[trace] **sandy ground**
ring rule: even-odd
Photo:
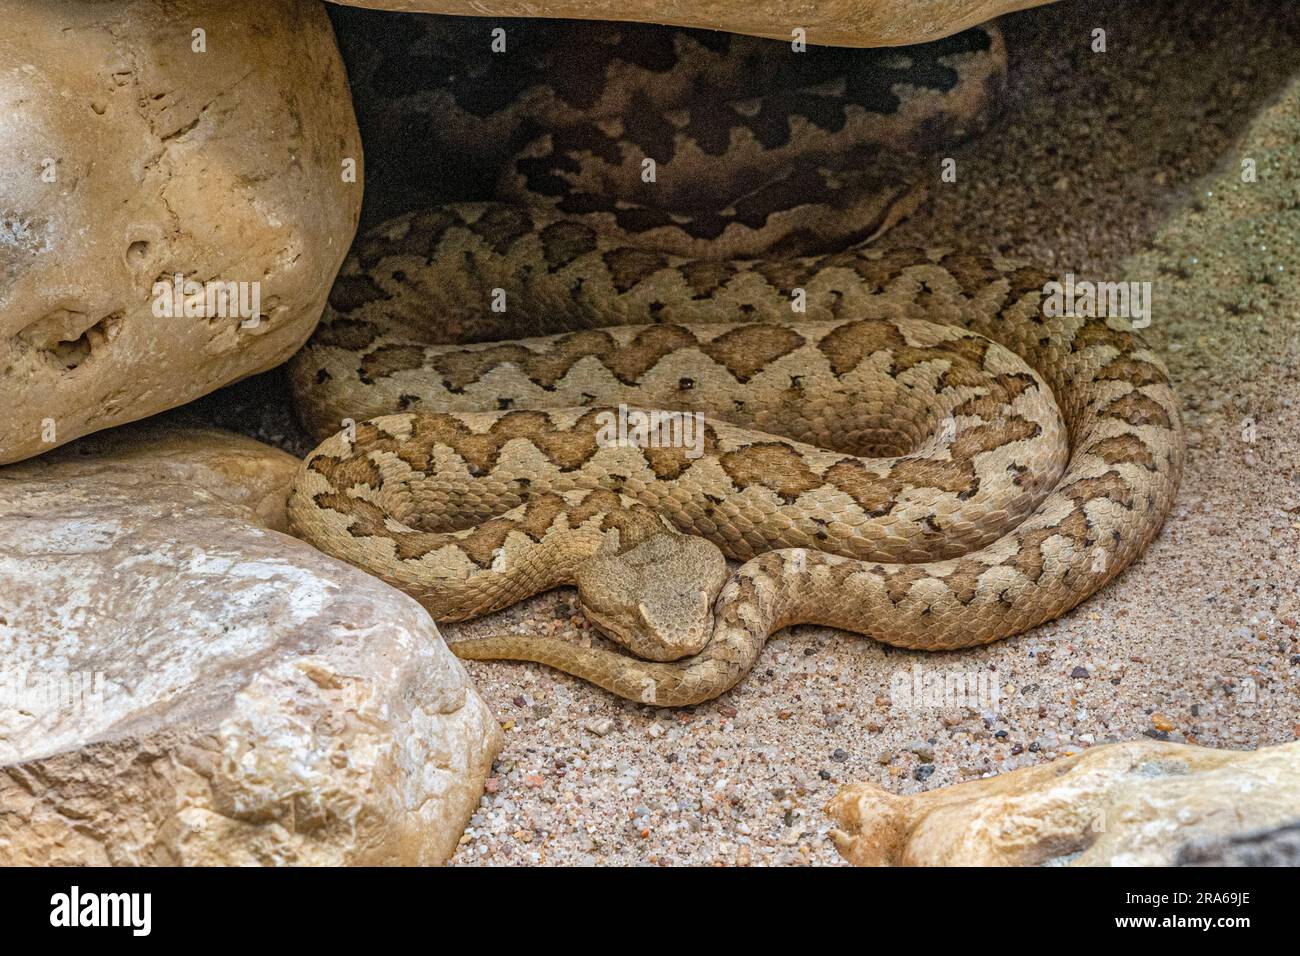
[[[822,808],[841,783],[866,779],[904,794],[1040,762],[1086,746],[1149,735],[1227,748],[1255,747],[1300,737],[1300,600],[1297,596],[1300,508],[1300,86],[1277,100],[1300,61],[1300,9],[1285,3],[1065,2],[1003,19],[1014,61],[1005,114],[989,135],[957,152],[959,182],[936,187],[932,205],[888,241],[993,247],[1096,278],[1154,281],[1155,315],[1148,337],[1166,356],[1185,406],[1190,448],[1181,494],[1164,531],[1145,557],[1105,591],[1058,621],[990,647],[944,655],[903,652],[827,629],[793,628],[768,645],[753,675],[718,700],[676,712],[633,705],[537,665],[473,662],[467,667],[506,728],[508,742],[454,863],[838,864]],[[292,421],[281,377],[275,372],[223,390],[184,411],[302,452],[308,445]],[[443,629],[449,639],[520,628],[588,640],[564,590],[480,622]],[[906,699],[914,670],[969,681],[985,691],[974,707],[932,706]],[[1106,29],[1108,53],[1089,50],[1093,28]],[[1258,182],[1241,183],[1241,159],[1255,159]]]

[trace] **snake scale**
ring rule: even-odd
[[[617,121],[603,130],[631,152],[567,151],[568,188],[530,187],[531,201],[450,204],[400,216],[362,236],[336,284],[324,321],[289,373],[301,417],[324,441],[306,458],[289,499],[290,526],[318,548],[369,570],[419,599],[439,621],[475,618],[557,585],[575,585],[591,621],[638,656],[533,636],[503,635],[453,643],[461,657],[542,661],[635,701],[671,707],[714,698],[748,674],[770,634],[796,622],[833,626],[909,648],[958,649],[1014,635],[1066,612],[1118,574],[1151,542],[1171,505],[1182,469],[1183,444],[1176,400],[1160,358],[1119,318],[1045,314],[1042,304],[1050,273],[994,255],[934,249],[887,249],[857,241],[888,226],[857,206],[835,230],[822,227],[819,190],[801,184],[803,212],[736,215],[735,203],[699,214],[582,197],[583,189],[638,153]],[[559,129],[520,153],[529,162],[551,155],[572,131]],[[657,427],[610,437],[628,417]],[[695,119],[689,110],[674,119],[680,145]],[[734,115],[760,116],[767,100]]]

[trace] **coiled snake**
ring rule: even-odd
[[[574,584],[592,621],[643,658],[536,637],[508,635],[454,643],[461,657],[531,659],[559,668],[631,699],[670,707],[714,698],[746,675],[772,632],[797,622],[834,626],[903,647],[948,650],[998,640],[1059,616],[1104,585],[1147,547],[1172,504],[1184,451],[1176,401],[1160,359],[1118,318],[1047,314],[1041,305],[1050,274],[991,255],[867,246],[803,256],[698,259],[690,220],[671,216],[624,218],[686,235],[688,257],[637,243],[615,221],[622,206],[586,203],[594,218],[539,204],[458,204],[398,217],[361,239],[335,288],[330,312],[290,372],[303,421],[326,439],[303,463],[288,510],[296,534],[413,594],[441,621],[480,616],[557,585]],[[735,257],[760,217],[716,247]],[[705,414],[637,419],[635,408]],[[722,556],[746,562],[730,573]]]

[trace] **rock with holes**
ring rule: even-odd
[[[313,0],[141,3],[124,0],[0,0],[0,144],[0,406],[0,463],[24,459],[89,432],[156,413],[288,359],[310,333],[355,229],[361,200],[361,148],[345,75],[327,16]]]
[[[475,805],[500,743],[500,730],[423,608],[401,593],[281,532],[287,488],[298,462],[284,453],[228,432],[137,425],[85,439],[41,458],[0,469],[0,864],[431,864],[449,857]]]
[[[867,783],[843,787],[827,808],[841,829],[831,832],[842,855],[857,865],[1172,865],[1186,847],[1295,821],[1300,790],[1300,741],[1244,753],[1153,741],[1137,741],[1098,747],[1053,762],[909,796],[898,796]]]
[[[894,46],[925,42],[943,37],[1007,13],[1049,3],[1053,0],[818,0],[817,4],[798,0],[760,0],[742,3],[735,0],[662,0],[652,3],[639,0],[556,0],[522,5],[510,0],[332,0],[339,4],[395,11],[484,16],[517,17],[524,11],[530,16],[660,23],[727,31],[790,40],[802,35],[807,43],[847,46]],[[508,22],[485,24],[484,30],[503,27],[508,50],[509,31],[526,27]]]

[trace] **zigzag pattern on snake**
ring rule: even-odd
[[[327,439],[305,462],[290,499],[294,530],[327,552],[366,568],[416,596],[442,621],[478,616],[548,587],[575,583],[594,623],[650,661],[541,638],[508,635],[454,644],[462,657],[535,659],[633,699],[665,706],[698,702],[723,692],[748,673],[771,632],[794,623],[820,623],[912,648],[961,648],[1009,636],[1061,614],[1105,584],[1145,549],[1171,506],[1184,454],[1176,402],[1159,358],[1120,320],[1045,315],[1040,305],[1050,274],[994,256],[928,250],[859,248],[813,256],[725,259],[738,242],[706,244],[724,258],[688,258],[642,244],[603,210],[576,220],[544,205],[458,204],[397,218],[361,239],[336,285],[327,318],[290,370],[300,413],[316,434],[330,434],[344,419],[371,420]],[[601,439],[602,415],[617,403],[708,413],[698,457],[681,447],[614,447]],[[668,227],[695,244],[698,220],[686,216]],[[746,564],[730,575],[716,549]],[[793,227],[772,241],[785,253]]]
[[[1183,461],[1177,405],[1159,357],[1117,320],[1044,316],[1040,305],[1047,274],[992,257],[867,249],[810,259],[726,264],[725,279],[671,306],[683,316],[738,314],[773,323],[788,319],[791,291],[803,282],[809,322],[834,323],[830,330],[773,324],[763,345],[746,344],[731,355],[704,332],[660,324],[608,334],[640,339],[641,350],[608,347],[612,340],[561,335],[545,341],[451,349],[430,345],[401,324],[337,319],[294,364],[296,386],[321,429],[343,405],[316,404],[312,391],[353,373],[344,394],[362,412],[474,394],[483,381],[499,393],[505,380],[523,392],[609,401],[591,390],[602,381],[615,391],[645,382],[656,398],[683,387],[682,361],[699,368],[698,381],[725,373],[774,392],[799,387],[779,359],[813,340],[827,375],[850,376],[872,364],[881,396],[930,389],[959,367],[951,353],[912,366],[898,354],[912,347],[895,322],[914,317],[976,333],[1022,357],[1028,367],[980,382],[950,410],[992,445],[974,445],[966,484],[1012,476],[990,505],[1010,522],[971,532],[959,557],[941,550],[952,532],[937,501],[953,505],[968,488],[937,476],[959,474],[952,448],[936,440],[933,404],[892,397],[863,423],[861,450],[896,454],[886,462],[850,461],[791,442],[729,433],[719,424],[703,458],[685,465],[682,449],[659,449],[659,469],[642,449],[621,449],[669,484],[658,487],[621,461],[615,466],[578,422],[593,408],[551,413],[506,411],[383,418],[327,441],[309,458],[291,499],[291,519],[298,532],[324,550],[367,567],[426,601],[436,617],[474,615],[519,598],[508,570],[537,585],[543,570],[571,583],[584,555],[632,549],[648,536],[645,531],[621,539],[615,500],[583,497],[582,484],[655,508],[676,497],[674,471],[721,470],[735,487],[670,515],[678,530],[708,536],[746,563],[722,589],[704,648],[688,661],[653,663],[541,639],[493,638],[454,647],[462,656],[522,658],[552,664],[632,699],[667,705],[699,701],[723,692],[747,672],[771,631],[796,622],[824,623],[908,647],[957,648],[1009,636],[1059,615],[1105,584],[1147,546],[1171,504]],[[649,321],[664,317],[644,288],[687,287],[701,263],[668,258],[616,278],[606,263],[620,251],[597,238],[593,249],[544,274],[557,290],[571,288],[565,270],[604,271],[610,295],[603,316]],[[1014,404],[1030,392],[1042,396],[1042,382],[1054,398],[1071,446],[1063,472],[1050,451],[1028,451],[1030,416]],[[918,532],[917,541],[871,551],[869,526],[826,517],[824,501]],[[787,499],[821,517],[788,542],[736,490],[772,505]],[[853,407],[855,391],[843,384],[838,406],[831,390],[821,433],[839,431],[839,410]],[[471,610],[433,594],[440,574],[470,595]],[[467,531],[484,514],[553,490],[561,497],[540,499]],[[545,315],[564,324],[590,318],[570,295],[566,312]],[[1048,488],[1045,498],[1031,492],[1012,506],[1005,492],[1025,482]],[[750,467],[727,454],[758,444],[770,450]],[[510,257],[516,243],[535,249],[539,231],[529,231],[491,253]],[[434,489],[457,484],[471,505],[454,506]],[[720,535],[717,508],[728,505],[738,530]],[[875,497],[847,478],[873,472]],[[818,408],[815,394],[802,393],[787,405]],[[907,372],[921,366],[932,378],[908,383]],[[517,546],[530,555],[516,562],[502,546]],[[584,541],[579,547],[564,542],[575,527]],[[496,482],[497,497],[477,498]],[[928,546],[936,560],[916,561]]]
[[[406,16],[403,31],[367,32],[362,21],[341,33],[365,139],[383,144],[368,157],[367,177],[408,195],[406,209],[443,202],[490,199],[546,203],[566,214],[628,220],[624,240],[685,241],[689,233],[661,227],[667,212],[700,236],[709,224],[773,214],[769,235],[789,227],[821,242],[823,252],[847,232],[864,236],[904,214],[920,198],[917,170],[923,158],[982,129],[1005,84],[1006,58],[1002,34],[993,24],[920,46],[862,50],[811,46],[796,53],[791,44],[715,32],[636,24],[540,20],[495,22],[469,18]],[[670,251],[715,257],[743,254],[723,242]],[[653,189],[641,181],[638,159],[654,157],[660,172]],[[506,50],[492,49],[492,27],[504,27]],[[832,216],[817,195],[831,200],[850,215]],[[643,228],[658,220],[658,236],[646,236]],[[754,240],[751,254],[773,251]]]

